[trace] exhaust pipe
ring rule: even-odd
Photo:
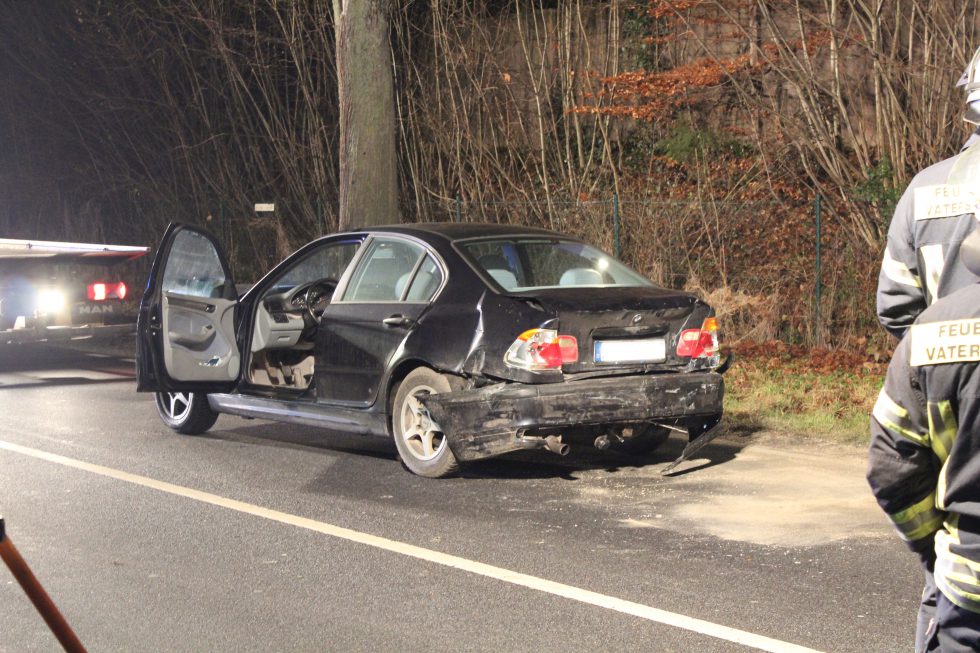
[[[569,445],[562,442],[560,436],[551,435],[544,438],[544,448],[561,456],[565,456],[569,453],[570,447]]]

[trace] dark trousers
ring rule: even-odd
[[[980,649],[980,613],[975,613],[957,606],[950,601],[940,592],[937,597],[935,618],[929,633],[929,641],[926,650],[931,653],[974,653]]]
[[[915,653],[924,653],[931,650],[927,648],[932,634],[930,630],[935,618],[938,592],[932,570],[932,563],[924,563],[924,587],[917,619],[915,638]]]

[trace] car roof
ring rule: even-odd
[[[438,223],[416,223],[380,226],[367,228],[362,231],[377,233],[394,233],[410,235],[432,235],[441,236],[450,241],[455,241],[473,238],[513,236],[539,236],[569,238],[573,237],[545,229],[520,225],[516,225],[489,223],[469,223],[442,222]]]

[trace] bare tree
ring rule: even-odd
[[[388,23],[390,7],[386,0],[333,0],[336,30],[336,56],[340,121],[339,200],[339,224],[342,229],[399,221],[398,198],[398,168],[396,142],[395,100]]]

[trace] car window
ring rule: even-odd
[[[523,285],[522,280],[525,276],[516,243],[511,241],[482,241],[466,244],[464,247],[467,252],[476,262],[479,268],[483,269],[492,279],[506,291]]]
[[[339,281],[360,245],[359,241],[326,244],[316,249],[290,268],[273,284],[271,292],[280,292],[308,282],[323,279],[330,279]]]
[[[462,248],[474,264],[504,290],[519,292],[552,287],[620,286],[649,286],[654,284],[615,259],[592,247],[580,242],[540,238],[528,239],[481,240],[461,243]]]
[[[413,302],[429,302],[442,284],[443,277],[442,272],[432,257],[427,255],[412,280],[404,301]]]
[[[164,270],[161,285],[163,291],[198,297],[215,298],[221,297],[234,298],[235,294],[218,254],[212,242],[204,235],[194,231],[185,230],[179,232],[174,239]]]
[[[400,300],[406,286],[411,280],[417,264],[425,253],[421,246],[405,241],[394,239],[375,238],[370,244],[365,254],[356,267],[344,296],[344,301],[385,302],[392,302]]]

